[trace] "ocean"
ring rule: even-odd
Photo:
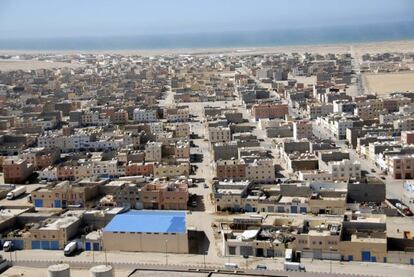
[[[125,36],[106,36],[41,38],[24,38],[0,39],[0,50],[53,50],[57,51],[72,50],[125,50],[148,49],[170,49],[193,48],[220,48],[243,47],[264,47],[294,45],[357,43],[414,39],[414,21],[406,21],[408,22],[355,25],[317,28],[289,28],[281,29],[279,25],[277,29],[270,26],[267,30],[251,31],[218,32],[179,34]]]

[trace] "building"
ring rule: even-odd
[[[218,126],[220,127],[209,127],[208,130],[208,136],[211,143],[222,142],[227,142],[231,141],[231,131],[229,127],[224,127]]]
[[[333,180],[346,181],[350,178],[360,178],[361,176],[361,167],[360,162],[356,161],[351,161],[347,159],[344,159],[346,160],[328,162],[328,170],[332,175]]]
[[[280,103],[264,103],[260,104],[257,104],[253,105],[252,110],[252,114],[256,121],[262,118],[266,118],[270,119],[277,118],[284,118],[288,113],[288,104]]]
[[[313,135],[312,127],[312,123],[311,121],[303,120],[293,121],[293,136],[294,140],[298,140],[306,138],[306,139],[310,139]]]
[[[220,143],[222,142],[212,144],[212,153],[213,159],[214,161],[221,160],[229,160],[233,158],[237,159],[238,157],[238,147],[237,142],[233,141],[232,141],[225,143]]]
[[[30,176],[33,172],[34,168],[32,164],[28,163],[26,160],[22,159],[10,158],[6,158],[3,162],[3,164],[4,182],[9,183],[24,183]]]
[[[158,142],[148,142],[145,146],[145,161],[149,162],[153,161],[154,162],[161,162],[162,158],[162,143]]]
[[[68,181],[63,181],[54,186],[47,187],[38,189],[31,192],[31,197],[35,207],[38,208],[67,208],[71,206],[76,208],[77,207],[86,207],[90,206],[92,200],[96,198],[98,194],[98,184],[96,183],[84,184],[80,183],[76,184],[72,184]]]
[[[162,164],[158,163],[154,164],[154,177],[156,178],[169,177],[173,177],[188,176],[190,173],[190,163],[188,162],[179,162],[176,164]]]
[[[153,211],[140,211],[132,210],[125,213],[116,215],[103,229],[103,248],[108,251],[152,252],[185,254],[189,252],[188,245],[188,235],[186,225],[186,216],[185,212]]]
[[[153,183],[147,184],[141,188],[139,193],[143,208],[145,209],[164,210],[187,210],[187,203],[189,199],[188,186],[187,181],[164,182],[154,181]]]
[[[405,144],[414,144],[414,131],[405,131],[401,132],[401,142]]]
[[[133,112],[133,120],[136,122],[153,122],[157,121],[157,111],[154,109],[149,109],[136,108]]]
[[[389,157],[387,157],[387,164],[388,174],[394,178],[395,179],[410,179],[414,178],[414,154],[409,154],[407,155],[393,155]]]
[[[242,180],[246,178],[246,166],[247,168],[245,161],[242,159],[235,159],[231,160],[219,160],[215,162],[214,166],[217,179],[222,180],[227,179],[238,180]]]

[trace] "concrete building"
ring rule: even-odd
[[[401,134],[401,142],[405,144],[414,144],[414,131],[402,131]]]
[[[306,139],[310,139],[313,135],[312,126],[312,122],[310,121],[300,120],[298,121],[294,121],[293,124],[293,136],[294,140],[300,140],[306,138]]]
[[[208,136],[209,140],[211,143],[222,142],[227,142],[231,141],[231,131],[229,127],[224,127],[218,126],[220,127],[212,127],[208,128]]]
[[[157,111],[154,109],[146,109],[138,108],[133,111],[133,120],[136,122],[153,122],[157,121]]]
[[[407,155],[393,155],[389,157],[388,156],[386,160],[388,173],[391,176],[395,179],[410,179],[414,178],[414,154],[411,154]]]
[[[153,183],[147,184],[142,187],[139,192],[140,197],[143,209],[176,210],[186,210],[189,197],[188,189],[188,185],[186,181],[165,182],[155,181]]]
[[[86,207],[90,206],[92,200],[96,198],[98,194],[98,183],[92,183],[84,184],[80,183],[76,184],[72,184],[68,181],[63,181],[54,186],[47,187],[38,189],[31,192],[31,197],[35,207],[38,208],[67,208],[71,206],[76,207]]]
[[[237,142],[233,141],[225,143],[216,143],[212,144],[212,153],[213,159],[214,161],[221,160],[231,160],[232,158],[237,159],[238,157],[238,147]]]
[[[188,176],[190,173],[190,163],[188,162],[179,162],[176,164],[165,164],[155,163],[154,166],[154,178],[171,177]]]
[[[125,213],[116,215],[103,230],[103,249],[110,251],[150,252],[171,253],[183,254],[189,252],[188,243],[188,237],[186,225],[186,216],[185,212],[151,211],[136,211],[132,210]]]
[[[347,159],[344,159],[346,160],[329,162],[328,165],[328,170],[332,175],[332,179],[335,180],[342,181],[346,181],[350,178],[360,178],[361,176],[361,166],[360,162],[356,161],[351,161]]]
[[[277,118],[284,118],[288,113],[288,104],[280,103],[264,103],[260,104],[257,104],[253,105],[252,110],[252,114],[256,121],[262,118],[266,118],[270,119]]]
[[[32,164],[28,163],[26,160],[22,159],[11,158],[7,158],[3,160],[3,164],[4,182],[9,183],[24,183],[29,177],[33,172],[34,168]]]
[[[150,162],[161,162],[162,158],[162,143],[158,142],[148,142],[145,146],[145,161]]]
[[[235,159],[231,160],[219,160],[214,163],[214,168],[216,177],[220,180],[228,179],[237,180],[242,180],[246,178],[246,166],[247,168],[245,161],[242,159]]]

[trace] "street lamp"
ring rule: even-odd
[[[166,265],[168,265],[168,256],[167,252],[168,248],[167,249],[168,244],[168,240],[165,240],[165,257]]]
[[[330,251],[330,274],[332,274],[332,246],[329,247]]]

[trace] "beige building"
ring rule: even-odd
[[[258,159],[260,160],[255,160],[251,163],[246,164],[245,175],[247,180],[261,182],[271,182],[275,181],[275,170],[274,166],[273,161],[272,159]]]
[[[189,197],[188,189],[188,185],[186,181],[166,182],[154,181],[153,183],[147,184],[143,186],[139,192],[141,202],[144,209],[176,210],[186,210]]]
[[[151,162],[151,161],[156,162],[160,162],[162,159],[162,144],[159,142],[148,142],[145,146],[145,160]]]
[[[185,212],[171,211],[140,211],[132,210],[125,213],[116,215],[103,230],[103,249],[110,251],[152,252],[185,254],[189,252],[188,243],[188,236],[186,224],[186,216]]]
[[[172,164],[160,164],[158,163],[154,164],[154,178],[171,177],[188,176],[190,173],[190,163],[188,162],[180,162],[182,163]]]
[[[389,175],[396,179],[410,179],[414,178],[414,154],[410,154],[412,155],[398,155],[387,157],[387,163],[388,171]]]
[[[231,131],[229,127],[211,127],[209,128],[208,129],[208,136],[211,143],[220,142],[227,142],[231,141]]]

